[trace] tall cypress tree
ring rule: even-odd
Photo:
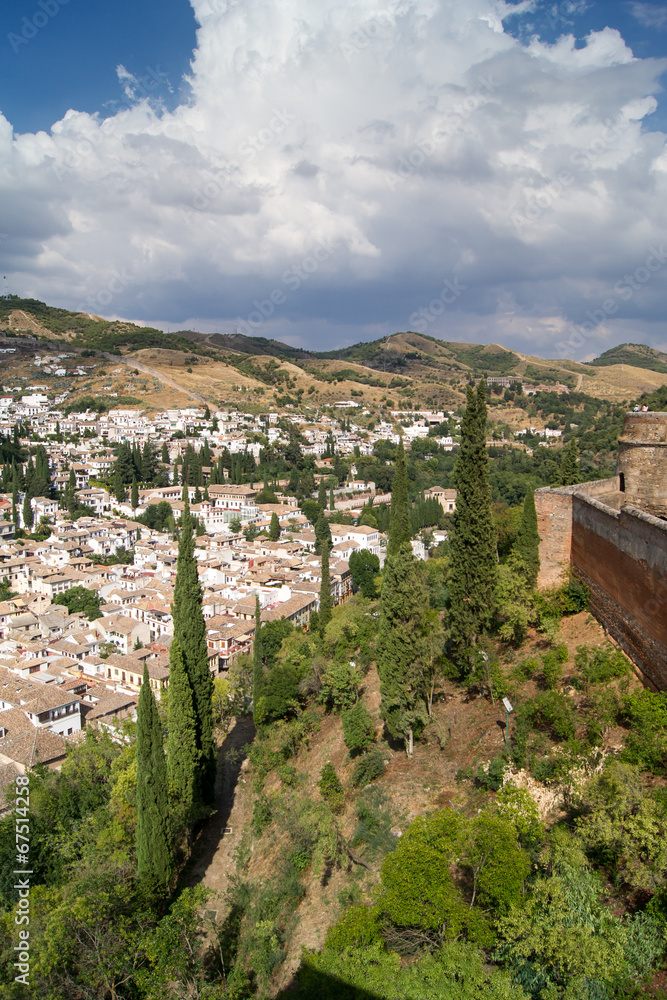
[[[192,694],[196,723],[196,746],[198,753],[198,793],[205,804],[209,805],[214,801],[216,763],[213,730],[212,702],[213,684],[208,665],[208,661],[205,624],[202,609],[202,594],[194,551],[193,525],[187,502],[182,517],[172,612],[175,638],[180,646]]]
[[[27,490],[24,497],[22,512],[22,520],[24,528],[32,528],[34,521],[34,511],[31,504],[30,490]]]
[[[171,830],[169,814],[167,765],[164,753],[162,731],[156,704],[150,685],[146,665],[137,710],[137,732],[136,747],[137,769],[137,813],[136,842],[138,874],[147,879],[151,888],[159,892],[169,885],[173,872],[171,849]]]
[[[330,511],[335,511],[335,506],[334,487],[332,482],[330,486],[329,497],[329,507]]]
[[[327,625],[331,619],[333,608],[333,598],[331,592],[331,583],[329,559],[329,547],[326,543],[321,546],[321,578],[319,608],[319,630],[321,635],[323,635]]]
[[[480,637],[489,626],[493,613],[497,570],[495,541],[488,476],[488,459],[486,449],[486,425],[487,415],[485,382],[481,379],[476,392],[470,385],[467,390],[467,405],[461,426],[462,440],[456,470],[457,497],[451,545],[449,585],[450,605],[449,620],[451,641],[457,660],[464,669],[470,668],[474,649]]]
[[[397,448],[394,475],[391,492],[390,528],[387,553],[388,557],[400,548],[404,542],[409,542],[411,536],[405,454],[402,437]]]
[[[568,486],[573,485],[579,482],[579,478],[578,451],[576,438],[573,436],[564,450],[560,464],[558,485],[563,486]]]
[[[398,450],[393,486],[388,548],[383,575],[376,655],[381,684],[381,710],[390,735],[404,741],[408,756],[412,755],[414,738],[419,735],[427,720],[426,690],[426,671],[430,661],[433,616],[429,612],[429,603],[421,570],[414,556],[410,542],[408,501],[404,451],[401,443]]]
[[[197,814],[198,798],[198,772],[200,761],[200,753],[197,747],[196,718],[192,690],[179,640],[175,636],[170,647],[170,665],[168,715],[167,760],[170,799],[175,830],[180,834],[188,828]]]
[[[137,481],[135,476],[132,481],[131,490],[131,506],[134,511],[138,506],[138,486]]]
[[[540,538],[538,532],[536,511],[533,487],[529,486],[524,499],[521,522],[517,534],[514,549],[521,557],[526,565],[528,581],[531,587],[535,586],[540,567],[539,548]]]

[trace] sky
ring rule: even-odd
[[[409,329],[447,340],[499,343],[528,354],[586,360],[625,340],[667,350],[667,3],[600,0],[401,0],[397,3],[308,0],[121,0],[3,0],[0,21],[0,292],[36,297],[53,305],[160,327],[246,333],[323,351]]]

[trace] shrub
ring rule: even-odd
[[[322,796],[334,813],[342,810],[344,802],[343,788],[332,764],[328,761],[321,771],[318,784]]]
[[[626,740],[626,746],[621,755],[623,760],[655,773],[664,773],[667,768],[667,694],[663,692],[655,693],[646,690],[627,696],[623,706],[623,717],[630,727]]]
[[[630,671],[628,662],[621,651],[608,646],[591,649],[585,646],[578,646],[575,658],[575,665],[587,685],[596,684],[606,684],[613,680],[629,677]]]
[[[575,731],[574,711],[571,703],[567,697],[554,691],[548,691],[525,703],[521,710],[521,714],[529,718],[534,726],[549,731],[556,740],[563,741],[574,737]]]
[[[334,661],[328,664],[321,678],[322,685],[319,697],[320,701],[335,709],[340,710],[353,706],[358,699],[359,687],[361,680],[361,671],[353,661],[338,662]]]
[[[364,753],[357,761],[353,770],[352,778],[352,782],[355,787],[363,787],[384,774],[386,768],[382,753],[379,749],[375,748]]]
[[[562,677],[563,665],[567,660],[569,655],[567,647],[562,644],[545,654],[542,658],[542,674],[545,687],[549,690],[555,690],[557,687]]]
[[[371,907],[364,905],[358,905],[350,907],[339,921],[329,928],[326,937],[325,946],[334,951],[340,952],[347,948],[366,948],[380,940],[379,910],[375,907]]]
[[[344,738],[347,747],[352,753],[366,749],[374,741],[375,733],[375,725],[372,717],[366,708],[360,701],[351,708],[343,711],[342,716],[342,726]]]

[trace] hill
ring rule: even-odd
[[[260,407],[294,405],[331,406],[347,401],[374,409],[452,409],[463,401],[466,382],[480,377],[516,376],[529,383],[549,387],[560,384],[598,398],[622,402],[659,387],[667,370],[667,355],[643,345],[620,345],[590,364],[530,356],[502,346],[445,341],[409,331],[327,352],[306,351],[269,338],[219,333],[204,334],[190,330],[171,332],[53,307],[38,300],[11,295],[0,298],[0,336],[13,339],[16,355],[3,361],[5,383],[30,380],[35,371],[27,366],[36,349],[43,353],[71,351],[75,367],[82,355],[88,356],[88,377],[65,383],[59,375],[59,388],[86,394],[138,395],[150,406],[183,405],[189,401]],[[109,361],[123,368],[113,370],[109,378]],[[48,384],[43,368],[39,375]]]
[[[597,367],[626,364],[638,368],[646,369],[662,373],[667,373],[667,354],[643,344],[624,343],[610,349],[587,364]]]

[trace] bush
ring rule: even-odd
[[[366,948],[380,941],[380,935],[379,912],[377,908],[364,905],[357,905],[351,907],[336,924],[329,928],[326,936],[325,947],[334,951],[339,952],[347,948]]]
[[[363,787],[384,774],[386,767],[382,752],[376,748],[365,752],[357,761],[353,770],[352,778],[352,782],[355,787]]]
[[[542,658],[542,674],[545,687],[549,690],[556,690],[562,677],[563,665],[567,660],[569,655],[567,647],[562,644],[545,654]]]
[[[338,812],[342,810],[344,803],[344,799],[343,788],[332,764],[328,761],[321,771],[318,786],[323,798],[334,812]]]
[[[524,704],[521,709],[521,715],[528,718],[533,726],[547,730],[556,740],[561,741],[573,738],[575,734],[575,726],[573,706],[567,697],[554,691],[547,691]]]
[[[334,661],[328,664],[321,678],[322,686],[319,697],[321,702],[335,709],[340,710],[353,706],[358,699],[359,687],[361,680],[361,671],[352,661],[338,662]]]
[[[613,680],[629,677],[630,669],[628,662],[621,651],[609,646],[590,649],[585,646],[578,646],[575,658],[575,664],[587,686],[593,684],[606,684]]]
[[[655,693],[646,690],[627,696],[623,708],[624,721],[630,726],[626,741],[626,746],[621,755],[623,760],[655,773],[664,773],[667,769],[667,694],[663,692]]]
[[[364,750],[370,746],[375,737],[375,726],[372,716],[360,701],[351,708],[343,711],[341,719],[344,738],[347,747],[352,753]]]

